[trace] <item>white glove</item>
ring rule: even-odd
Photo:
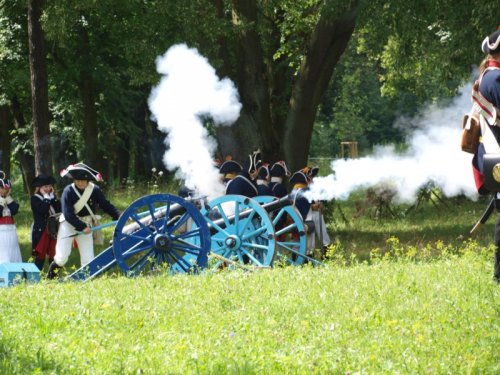
[[[50,200],[51,199],[49,194],[45,193],[43,195],[44,200],[45,199]]]
[[[10,195],[7,195],[7,197],[5,197],[5,200],[7,204],[9,204],[15,201],[13,199]]]
[[[51,200],[55,198],[55,196],[53,192],[50,192],[49,197]]]

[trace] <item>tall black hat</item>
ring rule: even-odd
[[[54,178],[54,177],[41,174],[41,175],[36,176],[32,181],[31,186],[34,187],[39,187],[47,185],[53,185],[57,182],[56,181]]]
[[[219,167],[219,172],[222,174],[234,173],[238,173],[242,171],[242,166],[237,162],[233,160],[227,160]]]
[[[0,185],[3,189],[4,188],[10,189],[12,185],[11,181],[6,176],[6,174],[2,171],[0,171]]]
[[[77,180],[81,180],[96,181],[98,182],[103,180],[102,175],[97,171],[82,163],[78,163],[76,164],[70,165],[65,169],[60,172],[60,177],[69,177]]]
[[[271,176],[275,177],[279,177],[290,176],[291,174],[286,165],[285,161],[278,161],[271,166],[270,171]]]
[[[481,46],[482,47],[482,51],[486,54],[493,54],[500,53],[500,25],[499,28],[491,34],[484,39]]]

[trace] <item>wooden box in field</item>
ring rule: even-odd
[[[40,271],[34,263],[4,263],[0,265],[0,287],[6,287],[22,283],[23,282],[34,283],[40,281]]]

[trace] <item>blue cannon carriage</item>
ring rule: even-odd
[[[253,199],[237,195],[226,195],[209,202],[202,199],[188,200],[169,194],[155,194],[142,197],[133,202],[121,215],[114,228],[112,244],[99,254],[89,263],[67,277],[73,280],[84,280],[93,278],[117,266],[128,276],[153,273],[166,270],[170,273],[191,273],[208,268],[214,270],[239,267],[247,269],[271,267],[277,263],[284,264],[300,265],[307,259],[315,263],[320,263],[306,255],[306,228],[297,210],[292,206],[289,198],[260,197]]]

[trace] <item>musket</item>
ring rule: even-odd
[[[494,209],[495,203],[495,198],[493,197],[490,201],[486,209],[479,220],[478,221],[471,230],[469,234],[473,234],[480,226],[486,222],[491,215]]]

